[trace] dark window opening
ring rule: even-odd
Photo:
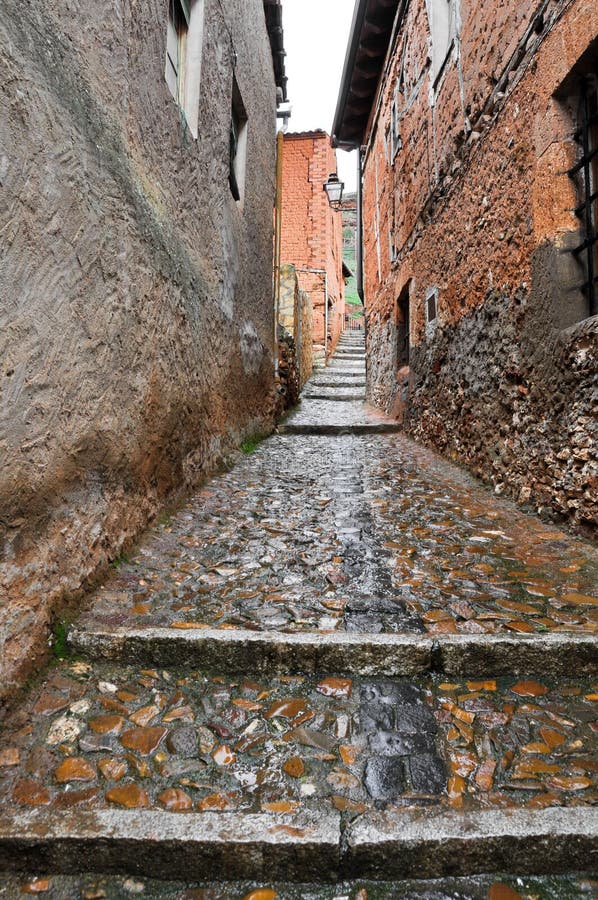
[[[247,118],[236,79],[234,79],[231,113],[229,144],[229,182],[232,195],[236,201],[242,201],[244,189],[246,158],[247,124]]]
[[[229,181],[232,194],[235,200],[239,201],[241,197],[235,169],[235,164],[237,156],[240,130],[240,121],[233,105],[231,118],[230,137],[230,154]]]
[[[426,319],[427,323],[433,322],[437,317],[437,311],[438,289],[434,288],[427,293],[426,300]]]
[[[582,78],[579,84],[578,127],[575,134],[575,138],[580,147],[581,157],[569,172],[577,184],[580,202],[574,211],[582,223],[582,242],[572,251],[583,266],[585,279],[582,289],[587,301],[590,316],[598,314],[598,76],[595,71]]]
[[[398,318],[397,325],[397,368],[401,368],[405,366],[409,365],[410,351],[410,340],[409,336],[410,328],[410,282],[403,289],[399,297],[397,307]]]

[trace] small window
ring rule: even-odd
[[[390,131],[391,143],[391,160],[393,162],[398,152],[403,146],[400,132],[401,118],[402,98],[401,85],[397,84],[394,95],[391,113],[391,127]]]
[[[435,84],[444,67],[445,63],[452,48],[456,33],[456,13],[454,0],[427,0],[428,13],[431,41],[431,58],[432,80]]]
[[[244,195],[246,161],[247,141],[247,117],[237,82],[233,75],[233,90],[231,114],[229,146],[230,157],[229,162],[229,182],[232,195],[236,201],[242,202]]]
[[[582,242],[572,251],[583,266],[585,281],[581,288],[588,304],[588,315],[598,315],[598,74],[594,73],[581,78],[579,85],[579,95],[576,137],[580,150],[580,158],[570,172],[577,184],[580,202],[575,211],[582,223]]]
[[[411,282],[408,282],[401,292],[397,302],[397,368],[401,368],[409,365],[410,355],[410,290]]]
[[[428,324],[434,322],[437,317],[437,308],[439,291],[437,287],[429,288],[426,294],[426,321]]]
[[[175,100],[182,106],[184,96],[185,52],[190,19],[190,9],[186,0],[170,0],[167,33],[166,62],[166,80],[171,93]]]
[[[198,137],[198,122],[202,48],[203,40],[203,18],[204,0],[169,0],[169,13],[167,29],[165,77],[169,90],[184,115],[185,123],[194,137]]]

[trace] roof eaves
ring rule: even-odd
[[[393,33],[393,26],[401,0],[356,0],[350,36],[332,131],[333,146],[343,149],[353,149],[362,143],[376,95],[381,74]]]
[[[263,0],[264,9],[271,48],[276,84],[282,93],[282,102],[288,102],[287,91],[287,78],[285,68],[285,61],[286,53],[284,47],[284,36],[282,20],[282,7],[281,0]]]

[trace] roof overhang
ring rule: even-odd
[[[282,7],[281,0],[263,0],[267,27],[271,48],[276,85],[280,90],[282,94],[280,102],[288,103],[287,90],[287,80],[285,69],[285,61],[286,53],[284,49],[284,37],[282,19]]]
[[[402,0],[356,0],[355,8],[338,101],[332,131],[333,146],[347,150],[360,146],[363,142],[389,45],[392,37],[394,21]]]

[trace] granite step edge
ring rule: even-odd
[[[341,878],[432,878],[473,875],[495,871],[523,874],[557,874],[572,871],[594,871],[598,860],[598,810],[588,807],[535,810],[486,810],[470,812],[401,809],[394,813],[371,813],[360,817],[342,830],[339,814],[319,809],[317,815],[304,812],[291,818],[264,814],[225,813],[172,813],[160,811],[103,809],[92,811],[0,810],[0,870],[50,872],[72,875],[81,871],[111,873],[134,871],[139,875],[159,877],[166,871],[184,871],[187,878],[212,877],[215,870],[226,880],[253,879],[336,882]]]
[[[311,673],[398,676],[416,676],[431,672],[448,676],[485,677],[536,675],[559,677],[575,672],[578,677],[595,676],[598,671],[598,643],[593,635],[570,633],[527,635],[491,635],[367,634],[355,632],[311,632],[289,633],[243,629],[192,628],[183,630],[165,627],[127,628],[104,628],[90,621],[71,628],[67,639],[71,650],[91,658],[166,666],[185,665],[220,671],[307,674]]]

